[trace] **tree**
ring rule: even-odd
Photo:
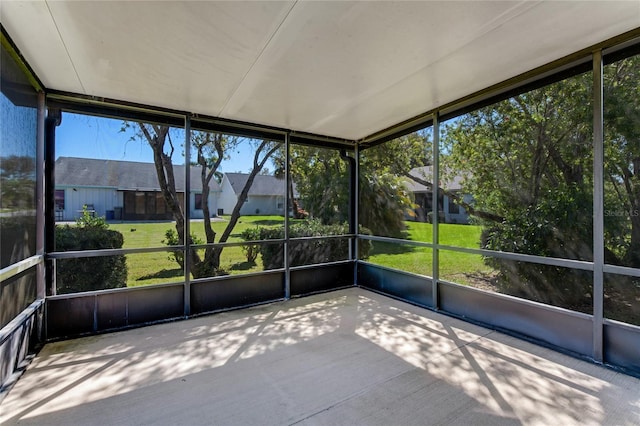
[[[303,218],[306,212],[326,225],[349,222],[349,170],[348,159],[342,156],[339,150],[293,144],[290,148],[290,163],[291,177],[288,188],[289,198],[292,202],[294,218]],[[376,167],[371,167],[360,168],[360,225],[373,229],[376,233],[384,235],[398,234],[403,227],[403,211],[411,208],[411,202],[399,178],[388,173],[379,173]],[[285,164],[285,152],[283,148],[274,156],[275,176],[284,176]],[[294,184],[299,194],[303,210],[301,210],[293,190]]]
[[[346,161],[341,158],[338,150],[305,146],[296,145],[291,147],[291,176],[300,195],[302,206],[313,217],[318,218],[323,224],[334,224],[348,221],[349,195],[349,171]]]
[[[605,67],[604,83],[605,119],[605,228],[609,263],[639,268],[640,264],[640,56],[635,55],[615,62]]]
[[[426,177],[410,174],[411,170],[431,164],[432,150],[432,141],[431,128],[426,128],[373,147],[364,149],[360,156],[360,175],[359,184],[360,194],[359,223],[370,230],[376,235],[398,237],[405,228],[404,222],[406,218],[415,215],[414,210],[415,206],[412,194],[408,192],[406,185],[407,180],[412,180],[431,188],[432,184]]]
[[[274,154],[272,161],[275,167],[274,176],[279,179],[285,179],[287,170],[288,168],[286,162],[286,148],[283,144]],[[294,192],[294,186],[293,177],[287,181],[287,190],[289,199],[291,204],[293,217],[297,219],[305,219],[305,213],[300,207]]]
[[[175,147],[170,135],[170,129],[166,126],[137,123],[140,132],[139,137],[146,141],[152,149],[158,182],[167,206],[174,217],[178,244],[183,245],[187,240],[184,232],[185,216],[177,195],[172,158]],[[197,131],[192,133],[191,143],[196,152],[196,167],[200,167],[203,200],[208,200],[210,181],[220,175],[218,169],[227,152],[237,146],[239,139],[215,133]],[[256,147],[251,171],[234,207],[226,227],[217,242],[222,243],[227,241],[240,216],[240,210],[247,197],[256,175],[260,172],[279,146],[277,142],[264,140],[254,142]],[[226,274],[220,267],[220,257],[224,246],[209,247],[205,249],[204,257],[200,256],[195,248],[189,251],[192,275],[197,278]],[[207,202],[202,203],[204,219],[203,223],[207,244],[215,243],[216,234],[211,225],[209,207]],[[193,237],[189,236],[189,244],[193,244]]]
[[[414,205],[406,188],[404,179],[388,171],[380,171],[372,168],[360,174],[360,193],[359,224],[364,227],[370,229],[373,234],[381,236],[400,237],[402,232],[405,228],[405,215],[412,215]]]
[[[593,158],[591,73],[587,73],[566,79],[477,110],[451,121],[444,127],[442,156],[443,172],[465,175],[462,192],[473,195],[473,209],[469,212],[487,212],[492,215],[476,215],[476,220],[483,225],[481,248],[553,257],[591,261],[593,251]],[[640,248],[640,219],[632,213],[640,207],[640,186],[637,173],[640,169],[640,74],[637,56],[605,68],[605,143],[607,160],[605,170],[606,206],[609,210],[626,212],[620,220],[609,218],[605,221],[606,247],[605,258],[608,263],[625,264],[638,267]],[[495,259],[486,259],[500,270],[500,284],[506,292],[572,308],[582,306],[587,312],[592,291],[590,273],[570,269]]]
[[[410,193],[406,190],[406,180],[416,178],[409,174],[411,169],[429,164],[431,148],[430,128],[408,134],[385,144],[364,149],[360,158],[359,179],[359,224],[377,235],[390,236],[399,236],[405,228],[405,215],[412,215],[414,208]],[[337,149],[292,145],[290,149],[290,162],[291,178],[288,190],[294,213],[299,212],[298,204],[293,191],[294,184],[300,196],[300,200],[304,208],[310,215],[325,224],[341,223],[348,220],[349,208],[349,172],[348,159],[343,157]],[[284,176],[286,158],[284,148],[274,155],[275,176]]]
[[[214,243],[216,234],[211,225],[211,214],[208,203],[210,192],[210,186],[211,180],[215,177],[219,183],[221,180],[218,175],[218,169],[225,156],[225,151],[234,148],[238,143],[238,139],[217,133],[205,132],[194,132],[191,139],[193,147],[196,149],[196,163],[200,168],[200,175],[202,187],[202,199],[205,200],[202,204],[203,218],[203,225],[207,243]],[[205,250],[204,260],[201,262],[196,253],[192,254],[192,271],[195,277],[211,275],[215,275],[219,272],[220,258],[220,254],[221,250],[208,246]]]
[[[394,176],[413,181],[426,187],[433,191],[432,175],[427,175],[421,171],[411,173],[413,170],[431,165],[433,152],[432,143],[432,128],[428,127],[395,139],[366,151],[363,163],[364,168],[369,161],[372,170],[384,170]],[[466,200],[463,193],[449,190],[443,187],[441,178],[438,188],[439,196],[445,195],[464,208],[468,213],[477,217],[497,221],[503,220],[500,216],[477,208]],[[443,172],[446,166],[441,171],[441,176],[451,181],[455,174]],[[370,202],[363,202],[366,207]]]
[[[359,225],[370,229],[375,235],[398,236],[404,228],[404,216],[413,212],[413,204],[404,184],[410,168],[426,164],[428,148],[428,131],[413,133],[397,140],[392,149],[388,144],[367,149],[360,159],[359,194]],[[295,185],[303,207],[310,215],[325,224],[342,223],[348,221],[349,209],[349,173],[348,159],[341,156],[339,151],[334,149],[297,145],[292,145],[290,149],[290,162],[291,178],[288,190],[294,214],[301,211],[294,196],[293,187]],[[275,176],[284,176],[285,164],[285,152],[283,148],[274,156]]]
[[[30,156],[20,156],[13,155],[0,158],[0,206],[3,208],[34,208],[35,202],[35,171],[36,169],[35,158]]]
[[[592,136],[590,75],[581,75],[519,95],[467,114],[445,126],[442,163],[444,171],[465,175],[462,192],[473,195],[475,210],[490,212],[494,217],[486,216],[478,217],[483,229],[481,248],[579,260],[592,260],[592,191],[593,185],[592,162]],[[590,280],[574,270],[487,257],[487,262],[498,268],[503,291],[536,300],[571,307],[585,304],[585,295],[591,294]]]
[[[253,167],[239,195],[236,203],[229,219],[229,221],[218,242],[223,243],[227,241],[233,229],[237,223],[240,217],[240,211],[242,206],[247,199],[249,191],[254,181],[256,176],[265,165],[266,163],[278,149],[280,144],[272,141],[263,140],[256,142],[256,148],[253,159]],[[218,269],[220,262],[220,257],[223,247],[219,246],[212,250],[212,255],[210,259],[211,265]]]

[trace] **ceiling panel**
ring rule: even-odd
[[[134,1],[122,2],[56,2],[50,3],[51,11],[84,86],[86,93],[167,107],[217,115],[279,26],[293,3],[281,2],[170,2],[159,4]]]
[[[0,21],[40,79],[46,87],[56,87],[62,90],[77,93],[85,93],[70,58],[67,53],[63,41],[58,32],[55,23],[51,18],[47,2],[12,2],[0,1]]]
[[[349,139],[358,139],[564,56],[640,26],[640,1],[564,2],[545,1],[397,2],[313,2],[309,1],[253,2],[52,2],[0,2],[0,18],[4,27],[47,88],[157,106]]]
[[[375,130],[381,123],[373,123],[369,126],[359,120],[361,107],[372,108],[369,104],[381,93],[486,31],[491,23],[497,25],[496,18],[519,4],[506,2],[459,4],[455,2],[443,3],[436,8],[432,2],[337,2],[328,7],[324,2],[305,2],[297,4],[255,66],[247,76],[241,88],[226,106],[222,114],[233,119],[251,116],[259,122],[281,122],[292,128],[303,128],[317,133],[354,138]],[[425,100],[424,92],[413,87],[408,92]],[[352,120],[343,120],[344,114],[350,112],[355,113]],[[400,102],[407,100],[405,92],[397,96]],[[279,107],[269,108],[265,103],[272,102]],[[445,31],[452,35],[447,38],[440,38]],[[395,122],[384,117],[390,125]],[[396,105],[386,104],[387,109]]]

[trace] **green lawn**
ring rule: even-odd
[[[170,253],[166,252],[131,254],[127,255],[128,277],[128,286],[135,286],[180,281],[183,276],[183,271],[175,261],[169,258]],[[123,248],[139,248],[164,247],[165,232],[169,229],[176,229],[173,222],[151,222],[145,223],[139,222],[137,223],[126,223],[110,224],[109,229],[121,232],[124,237]],[[259,258],[253,263],[247,263],[241,247],[228,247],[223,250],[221,262],[222,268],[231,274],[238,274],[261,271],[262,265]],[[242,241],[240,235],[243,230],[257,226],[275,227],[283,224],[283,216],[244,216],[239,219],[228,242]],[[205,240],[204,228],[202,220],[192,220],[191,225],[191,231],[202,240]],[[219,237],[228,224],[228,216],[222,216],[223,220],[213,222],[213,228]]]
[[[164,246],[165,232],[169,229],[175,230],[175,223],[168,221],[166,222],[156,222],[118,223],[110,224],[109,229],[115,230],[121,232],[124,236],[124,243],[123,248],[160,247]],[[284,221],[282,216],[244,216],[239,219],[228,242],[235,242],[242,241],[240,235],[245,229],[260,226],[275,226],[282,225]],[[191,220],[191,232],[204,241],[205,239],[204,229],[202,220]],[[218,235],[222,233],[228,224],[228,216],[222,216],[222,220],[212,222],[213,229]]]
[[[181,281],[183,277],[183,271],[167,252],[127,254],[128,278],[128,286],[136,286]],[[374,242],[369,262],[376,264],[428,276],[432,276],[432,249],[397,243]],[[440,277],[445,280],[474,285],[481,280],[491,276],[493,271],[482,262],[481,256],[440,250]],[[169,229],[174,229],[174,224],[168,221],[164,222],[111,223],[108,228],[121,232],[125,238],[123,248],[147,248],[164,246],[165,232]],[[481,227],[470,225],[440,224],[440,243],[447,245],[474,248],[479,247]],[[222,254],[221,267],[230,274],[241,274],[263,270],[260,257],[253,263],[248,263],[241,247],[226,247]],[[274,227],[283,225],[283,216],[245,216],[240,218],[228,242],[242,241],[240,235],[243,230],[259,226]],[[408,238],[412,240],[430,242],[432,238],[432,225],[428,223],[407,222]],[[192,220],[190,229],[199,239],[205,240],[204,230],[202,220]],[[214,230],[219,236],[228,224],[228,216],[223,216],[221,221],[212,222]]]
[[[432,249],[404,244],[373,242],[373,249],[369,261],[375,264],[405,271],[429,276],[433,276],[432,261]],[[477,255],[441,250],[439,254],[439,275],[441,279],[463,284],[482,286],[482,282],[491,278],[494,273],[493,269],[484,264],[481,256]],[[441,224],[439,228],[439,239],[441,244],[446,245],[470,248],[479,248],[481,227],[472,225]],[[432,242],[432,225],[428,223],[412,222],[406,222],[408,239],[415,241]]]

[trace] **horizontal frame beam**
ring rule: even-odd
[[[533,255],[481,249],[477,249],[437,244],[392,238],[388,237],[381,237],[358,234],[358,238],[368,240],[410,245],[430,248],[435,249],[465,253],[525,262],[570,268],[589,271],[592,271],[594,267],[592,262],[548,257]]]
[[[206,116],[189,112],[169,109],[105,98],[51,90],[47,90],[47,107],[82,114],[89,114],[109,118],[115,118],[156,123],[182,128],[187,117],[191,120],[191,127],[196,130],[210,131],[254,138],[284,142],[286,135],[290,135],[290,143],[338,149],[353,149],[357,141],[328,136],[302,132],[216,117]]]
[[[0,282],[7,280],[44,262],[44,255],[36,255],[21,261],[8,266],[0,270]]]

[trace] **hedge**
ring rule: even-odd
[[[123,254],[114,256],[94,257],[87,257],[75,259],[61,259],[56,262],[57,276],[56,280],[57,294],[63,294],[126,287],[127,283],[127,273],[126,258]],[[111,249],[122,248],[124,239],[120,232],[99,227],[64,226],[56,226],[56,251]]]
[[[347,238],[319,238],[314,240],[291,241],[289,245],[289,251],[290,267],[338,261],[348,259],[349,245]],[[349,234],[348,224],[325,225],[316,219],[310,219],[292,224],[289,229],[289,238],[314,237],[320,237]],[[262,256],[264,270],[283,268],[284,250],[282,244],[262,244],[259,251]],[[257,232],[251,232],[251,238],[261,240],[284,239],[284,227],[277,228],[258,228]],[[359,248],[361,258],[367,258],[372,247],[371,242],[367,240],[360,243]],[[361,229],[361,233],[370,233],[365,229]]]

